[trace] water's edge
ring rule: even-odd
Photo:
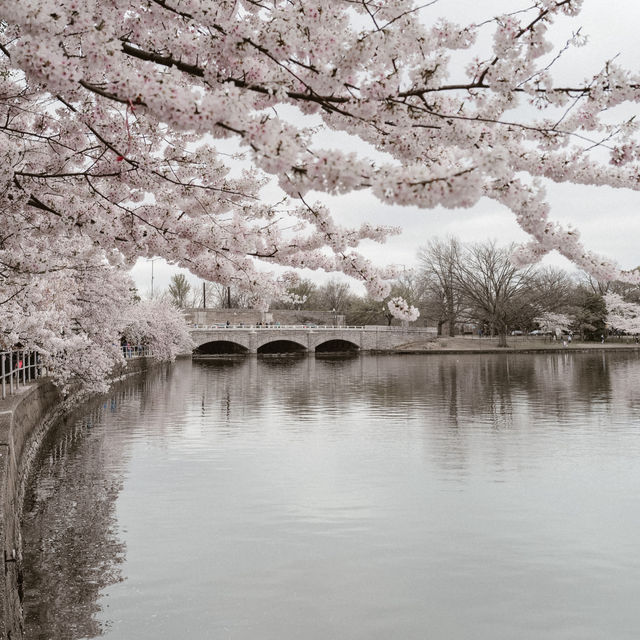
[[[71,417],[78,411],[83,411],[94,398],[71,396],[64,398],[50,381],[44,380],[27,388],[24,392],[5,401],[0,408],[0,542],[3,554],[4,579],[0,579],[0,640],[15,640],[24,638],[22,548],[21,523],[25,490],[34,461],[41,446],[50,430],[62,420]],[[128,361],[126,371],[117,378],[116,385],[135,376],[144,377],[149,369],[158,363],[147,358]]]
[[[366,639],[397,634],[417,640],[427,634],[443,638],[601,638],[610,634],[632,640],[638,619],[632,604],[638,585],[637,539],[640,499],[627,489],[639,482],[635,462],[640,454],[640,353],[608,355],[597,348],[591,352],[557,353],[431,354],[419,359],[393,354],[340,357],[214,357],[152,371],[119,384],[106,396],[94,397],[50,425],[36,451],[20,499],[24,627],[21,637],[64,638],[109,637],[118,640],[182,636],[206,639],[215,636],[268,639],[346,637]]]

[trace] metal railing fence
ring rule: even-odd
[[[127,344],[121,346],[122,353],[124,358],[127,359],[138,357],[145,357],[153,355],[151,350],[149,346],[143,345],[133,345]]]
[[[47,369],[43,366],[41,356],[37,351],[24,349],[0,351],[0,398],[5,399],[8,395],[12,395],[29,382],[35,381],[47,374]],[[123,357],[127,359],[150,356],[153,352],[147,345],[121,345]]]
[[[9,395],[16,393],[19,388],[26,385],[28,382],[39,379],[44,374],[44,370],[41,361],[40,355],[35,351],[23,349],[7,351],[0,352],[0,368],[1,398],[4,399]]]

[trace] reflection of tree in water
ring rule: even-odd
[[[459,418],[458,414],[462,407],[466,414],[483,414],[488,417],[494,416],[496,424],[503,424],[512,411],[511,395],[515,389],[531,388],[535,371],[531,362],[525,361],[514,368],[502,357],[443,357],[431,356],[388,356],[327,360],[312,359],[293,362],[272,363],[270,372],[262,370],[265,375],[275,372],[277,377],[269,382],[268,394],[276,393],[284,404],[301,412],[317,407],[331,407],[341,403],[349,404],[356,399],[374,406],[396,411],[404,406],[409,406],[416,412],[415,398],[423,399],[417,406],[435,404],[447,408],[452,425],[456,425]],[[231,387],[243,383],[232,374]]]
[[[619,413],[624,417],[628,417],[629,411],[636,412],[640,409],[640,382],[638,374],[638,366],[640,362],[640,354],[637,352],[629,355],[626,359],[608,363],[608,369],[611,382],[611,408],[612,412]]]
[[[515,402],[527,403],[529,410],[540,417],[564,419],[575,407],[577,402],[584,408],[595,402],[608,402],[611,394],[611,374],[619,361],[598,353],[536,354],[388,356],[328,360],[310,359],[253,363],[225,370],[224,380],[217,380],[215,384],[224,384],[231,398],[231,404],[240,403],[243,394],[249,385],[261,395],[275,396],[288,407],[302,411],[323,406],[330,407],[342,402],[350,402],[356,397],[375,406],[397,410],[406,404],[416,411],[415,399],[422,398],[422,405],[436,405],[445,409],[452,426],[459,424],[461,415],[493,424],[497,428],[509,427],[512,423]]]
[[[377,422],[374,428],[381,437],[404,438],[403,428],[423,430],[424,452],[441,467],[452,471],[452,477],[462,477],[459,470],[470,469],[472,459],[484,450],[484,461],[498,470],[507,469],[514,458],[513,450],[527,440],[520,437],[534,430],[553,434],[558,425],[576,425],[576,415],[587,415],[595,410],[610,417],[622,409],[613,404],[612,376],[621,381],[626,374],[625,361],[633,360],[635,375],[629,372],[629,379],[638,380],[637,355],[621,353],[574,353],[539,354],[482,354],[359,356],[354,359],[325,360],[316,358],[262,362],[252,359],[225,369],[223,375],[205,376],[203,370],[195,375],[203,389],[203,405],[210,408],[206,421],[210,429],[223,421],[229,428],[220,432],[228,437],[243,434],[246,412],[262,415],[265,425],[272,422],[272,406],[289,414],[299,429],[351,429],[350,413]],[[547,453],[541,449],[527,453],[532,459]],[[256,403],[247,408],[246,398],[257,398]],[[625,396],[640,399],[640,391]],[[385,419],[394,432],[385,431]],[[225,403],[216,411],[222,397]],[[491,431],[496,438],[487,439]]]
[[[599,353],[558,353],[553,354],[475,354],[407,356],[362,356],[355,359],[339,359],[328,361],[312,358],[295,361],[274,361],[266,365],[260,362],[225,370],[225,375],[206,382],[207,389],[223,386],[226,412],[224,419],[237,427],[228,434],[241,432],[245,397],[258,396],[267,423],[269,406],[281,407],[306,423],[309,416],[322,416],[321,425],[327,425],[335,418],[342,421],[340,428],[348,429],[350,424],[344,413],[353,412],[383,421],[386,415],[396,431],[403,422],[424,429],[429,451],[442,467],[458,470],[468,467],[470,454],[477,449],[472,441],[475,433],[486,443],[487,426],[498,436],[491,446],[491,462],[497,469],[509,464],[511,447],[519,447],[518,437],[501,438],[499,434],[571,422],[577,413],[589,413],[596,402],[610,412],[611,375],[625,355],[604,356]]]
[[[612,372],[632,354],[620,353],[606,355],[602,353],[557,353],[531,358],[534,368],[531,386],[526,389],[528,403],[534,415],[539,418],[561,422],[569,420],[578,412],[590,412],[595,405],[604,405],[611,409],[612,395]],[[519,363],[526,356],[518,356]]]
[[[27,489],[24,512],[23,531],[25,599],[25,622],[28,638],[52,638],[69,640],[99,636],[105,631],[94,617],[99,610],[98,599],[102,589],[121,580],[120,567],[125,555],[125,546],[118,538],[115,513],[115,502],[122,485],[122,450],[112,438],[106,447],[106,431],[101,424],[104,415],[114,410],[121,398],[114,396],[88,417],[78,422],[63,423],[50,434],[36,462],[36,471]]]
[[[135,425],[157,443],[163,444],[169,431],[180,431],[187,419],[185,410],[192,384],[190,361],[176,363],[175,367],[157,367],[140,379],[120,384],[109,397],[78,409],[81,420],[70,418],[49,433],[33,466],[34,472],[26,491],[22,532],[23,539],[24,605],[27,637],[67,640],[98,637],[106,630],[95,618],[100,609],[99,598],[104,588],[121,580],[121,566],[125,557],[125,546],[119,539],[116,516],[116,501],[123,484],[123,476],[129,455],[126,429],[115,428],[114,421],[124,425]]]
[[[513,415],[513,395],[532,386],[533,368],[530,361],[525,361],[516,366],[509,359],[502,356],[492,356],[487,358],[463,358],[443,363],[442,370],[450,373],[441,383],[434,386],[435,393],[441,393],[446,397],[455,398],[455,404],[451,401],[450,416],[457,424],[461,413],[467,419],[479,419],[496,428],[507,428],[511,426]],[[435,384],[430,379],[429,384]]]
[[[250,372],[255,368],[255,358],[221,358],[193,362],[193,384],[198,388],[200,396],[200,416],[203,424],[208,424],[213,420],[217,420],[224,424],[228,424],[234,420],[241,420],[244,413],[244,407],[243,398],[253,397],[253,377]],[[203,379],[207,381],[203,384],[197,382]]]

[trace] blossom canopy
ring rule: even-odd
[[[639,190],[640,158],[634,117],[615,118],[616,108],[640,100],[640,76],[606,60],[595,76],[559,83],[553,78],[554,63],[571,48],[585,44],[578,27],[568,42],[552,43],[548,31],[560,16],[578,19],[583,0],[537,0],[517,6],[504,1],[504,12],[478,24],[455,24],[432,14],[440,5],[409,0],[276,0],[267,3],[256,0],[1,0],[3,27],[0,33],[2,110],[0,183],[3,200],[1,252],[14,273],[34,268],[18,259],[15,239],[26,232],[42,238],[82,236],[101,248],[109,260],[132,262],[137,256],[161,256],[205,278],[253,291],[258,305],[278,291],[278,280],[267,268],[274,265],[341,271],[364,280],[371,294],[383,299],[393,272],[378,268],[357,251],[362,240],[383,240],[393,229],[364,223],[357,229],[342,227],[319,197],[368,189],[382,202],[399,205],[471,207],[484,197],[508,207],[532,240],[515,253],[520,264],[535,261],[554,249],[597,278],[639,280],[636,272],[620,273],[615,264],[584,248],[578,231],[554,222],[541,180]],[[233,139],[251,170],[239,174],[223,146]],[[262,189],[270,175],[289,199],[285,202],[267,202]],[[336,132],[357,143],[350,152],[322,133]]]

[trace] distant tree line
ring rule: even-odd
[[[592,280],[557,268],[534,265],[519,268],[511,260],[515,245],[500,246],[494,241],[464,244],[454,237],[444,239],[434,239],[419,251],[418,277],[422,283],[425,294],[421,307],[424,316],[437,326],[438,333],[452,336],[466,325],[483,335],[498,336],[500,345],[506,345],[506,336],[513,331],[528,333],[537,329],[551,332],[562,331],[574,331],[583,339],[599,338],[605,330],[606,310],[602,296]]]
[[[271,309],[322,310],[345,316],[345,323],[352,325],[397,324],[387,305],[388,300],[399,297],[420,310],[419,326],[436,326],[438,335],[450,336],[469,332],[499,338],[499,344],[505,345],[507,337],[513,331],[527,333],[536,330],[550,333],[571,332],[585,340],[598,340],[609,332],[636,326],[633,322],[619,320],[621,307],[618,302],[614,323],[608,322],[607,299],[623,300],[630,305],[640,304],[640,287],[617,281],[602,283],[581,272],[570,273],[559,268],[536,265],[518,267],[511,260],[515,245],[499,246],[495,241],[464,243],[454,237],[432,239],[418,251],[418,268],[404,271],[396,280],[388,297],[381,301],[354,293],[348,283],[334,278],[321,285],[302,278],[288,289],[286,297],[272,301]],[[173,275],[167,294],[177,307],[202,307],[205,298],[207,308],[249,308],[253,303],[242,290],[206,282],[204,289],[192,288],[184,274]]]
[[[583,272],[570,273],[562,269],[537,265],[518,267],[511,260],[515,245],[500,246],[494,241],[479,243],[462,243],[454,237],[434,239],[419,251],[419,267],[416,273],[424,295],[419,304],[422,317],[437,327],[439,335],[445,334],[451,336],[467,326],[484,335],[498,336],[500,345],[505,345],[507,335],[514,331],[528,333],[537,330],[550,333],[572,333],[584,340],[599,340],[620,327],[630,328],[636,326],[628,317],[640,312],[634,305],[640,302],[640,287],[619,281],[599,282]],[[613,294],[632,306],[625,309],[626,317],[622,320],[619,312],[614,321],[605,300]]]

